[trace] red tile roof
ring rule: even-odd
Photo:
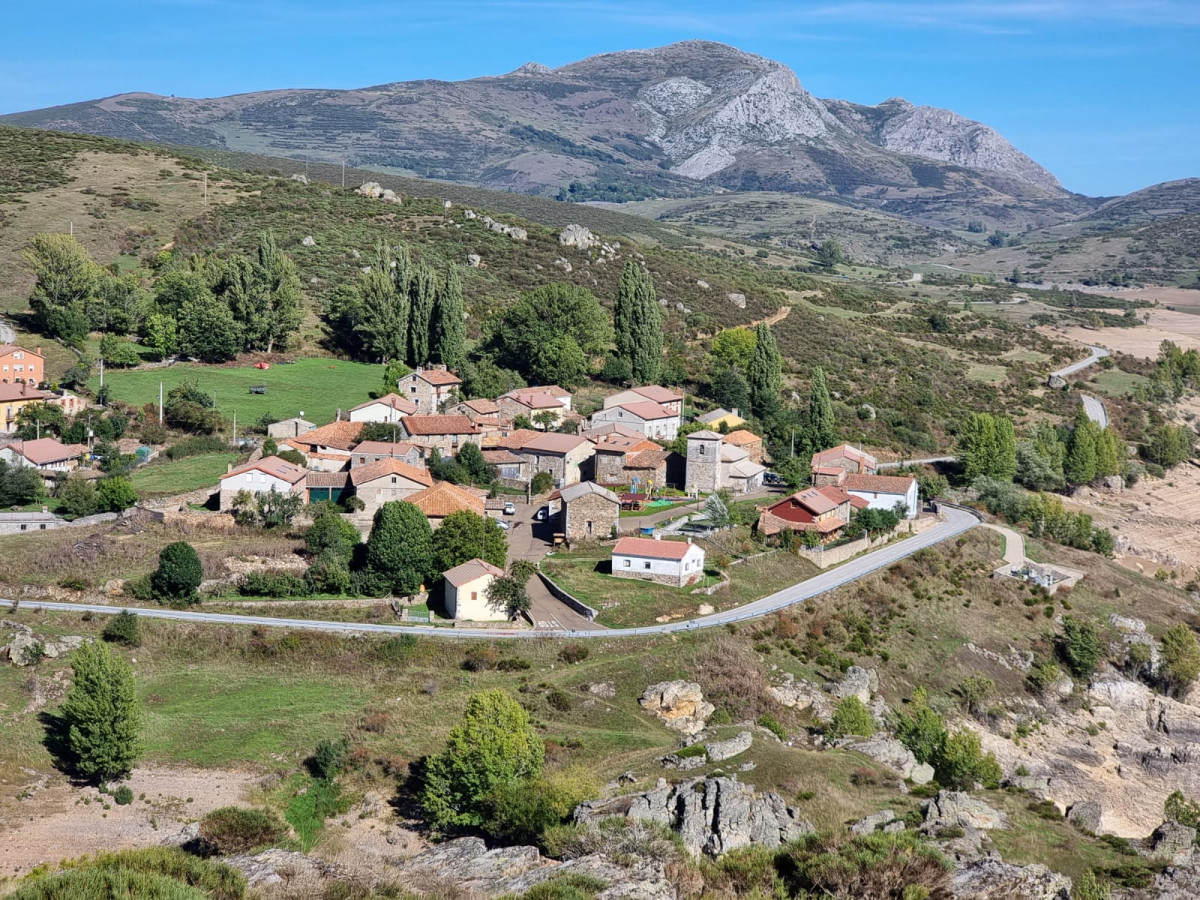
[[[877,469],[877,461],[875,457],[859,449],[846,444],[842,444],[824,451],[814,453],[811,462],[813,467],[834,463],[843,458],[855,460],[863,469]]]
[[[404,417],[400,422],[403,429],[410,435],[418,435],[422,436],[452,434],[480,434],[478,427],[465,415],[419,415]]]
[[[511,464],[525,464],[526,460],[522,457],[517,455],[505,448],[496,448],[494,449],[483,449],[482,454],[485,462],[490,465]]]
[[[749,430],[741,429],[729,433],[723,436],[723,442],[743,447],[762,443],[763,439]]]
[[[382,404],[406,415],[413,415],[418,409],[417,404],[393,392],[353,407],[352,412],[366,408],[376,404]]]
[[[682,400],[682,396],[671,390],[658,385],[648,385],[644,386],[631,388],[632,391],[654,402],[662,404],[665,403],[678,402]]]
[[[328,447],[341,450],[349,450],[356,446],[360,434],[364,426],[362,422],[335,421],[287,439],[286,443],[299,449],[306,447]]]
[[[899,494],[906,494],[915,480],[912,476],[889,476],[854,474],[849,474],[845,479],[842,486],[848,491],[858,490],[868,492]]]
[[[502,398],[510,399],[530,409],[564,409],[563,403],[553,396],[547,393],[528,390],[516,390],[503,395]]]
[[[6,445],[10,449],[36,466],[43,466],[78,458],[86,450],[86,446],[77,444],[66,445],[53,438],[43,438],[27,441],[19,440],[13,441]]]
[[[22,400],[39,401],[48,400],[54,395],[39,390],[34,386],[27,383],[0,383],[0,402],[12,402]]]
[[[428,518],[443,518],[456,511],[467,510],[483,516],[485,508],[484,499],[465,489],[447,482],[441,482],[411,495],[406,500],[419,507]]]
[[[285,481],[293,485],[304,479],[308,475],[308,470],[288,462],[275,456],[269,456],[256,461],[245,464],[234,469],[220,478],[224,480],[251,471],[260,471]]]
[[[545,454],[566,454],[585,444],[591,444],[588,439],[575,435],[549,432],[540,434],[523,445],[519,450]]]
[[[38,351],[32,351],[18,345],[6,344],[0,344],[0,356],[5,356],[11,353],[20,351],[42,359],[45,357]]]
[[[443,577],[451,584],[456,587],[460,587],[485,576],[490,575],[494,578],[504,577],[504,571],[482,559],[476,558],[468,561],[445,572]]]
[[[650,421],[668,418],[675,418],[676,414],[668,411],[657,402],[647,400],[641,402],[621,404],[612,408],[622,409],[645,421]]]
[[[617,541],[612,551],[613,555],[625,555],[646,558],[678,561],[683,559],[688,552],[694,545],[685,541],[660,540],[630,537],[624,537]]]
[[[542,432],[530,429],[518,429],[505,436],[500,437],[490,443],[491,447],[503,448],[513,450],[518,450],[524,447],[527,443],[535,438],[540,436]]]
[[[478,414],[483,415],[494,415],[498,413],[499,409],[498,403],[494,400],[483,398],[464,401],[462,405],[466,406]]]
[[[649,449],[627,455],[624,462],[624,469],[657,469],[671,452],[657,447],[653,449]]]
[[[401,460],[392,458],[386,458],[351,469],[350,479],[353,484],[358,485],[380,478],[395,475],[427,487],[432,486],[433,478],[426,469],[414,467]]]
[[[407,442],[364,441],[356,445],[353,452],[357,455],[389,457],[406,457],[416,450],[416,446]]]
[[[443,386],[457,384],[461,383],[461,379],[454,374],[443,369],[419,369],[413,374],[432,385],[437,386]]]

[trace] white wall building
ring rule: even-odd
[[[612,552],[612,575],[616,577],[635,578],[680,587],[701,580],[704,571],[705,553],[703,549],[690,541],[678,541],[628,537],[622,537],[615,545]]]
[[[915,478],[908,476],[889,476],[848,474],[839,484],[848,494],[868,501],[868,508],[893,510],[898,503],[904,505],[906,518],[913,519],[917,517],[919,510],[918,486]]]
[[[503,621],[508,618],[503,609],[495,609],[488,606],[487,589],[495,579],[504,577],[504,571],[483,560],[476,558],[444,572],[446,614],[456,619],[472,621]]]

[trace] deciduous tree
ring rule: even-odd
[[[480,558],[501,569],[506,566],[508,550],[507,538],[495,520],[466,510],[459,510],[447,516],[432,537],[432,550],[437,571],[444,572],[474,558]]]
[[[416,505],[403,501],[391,501],[385,503],[376,511],[366,549],[366,564],[369,575],[398,596],[407,596],[418,592],[422,585],[432,581],[438,573],[434,559],[431,528],[425,515]]]

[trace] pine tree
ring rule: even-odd
[[[465,322],[465,311],[461,281],[457,267],[449,263],[446,271],[444,288],[436,294],[434,319],[435,354],[439,362],[451,370],[460,370],[466,364]]]
[[[782,386],[782,359],[769,326],[761,322],[756,328],[756,344],[748,372],[748,381],[751,393],[751,405],[754,412],[760,416],[777,405]]]
[[[74,680],[59,713],[66,732],[67,744],[74,756],[75,767],[83,776],[100,781],[121,778],[129,774],[142,749],[138,735],[141,723],[141,707],[136,693],[132,668],[125,659],[101,642],[82,646],[73,656]]]
[[[1084,408],[1080,407],[1075,419],[1074,426],[1067,447],[1067,451],[1064,463],[1064,474],[1068,483],[1072,485],[1081,485],[1091,483],[1097,476],[1097,456],[1096,435],[1093,425]]]
[[[651,276],[635,262],[629,260],[623,269],[614,310],[614,325],[617,356],[630,363],[633,380],[640,384],[652,383],[658,379],[661,366],[663,342],[661,314]]]
[[[827,385],[823,369],[819,367],[813,373],[810,398],[808,431],[817,451],[824,450],[836,445],[838,438],[831,397]]]
[[[408,363],[413,366],[426,365],[430,360],[434,311],[437,301],[437,288],[435,272],[427,265],[422,264],[417,266],[410,284],[410,315],[408,333]]]

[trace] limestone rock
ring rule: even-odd
[[[612,699],[616,697],[616,691],[615,687],[612,683],[604,682],[588,684],[587,690],[589,694],[606,699]]]
[[[471,253],[467,255],[467,263],[470,268],[479,268],[482,262],[482,258],[479,254]]]
[[[716,856],[735,848],[753,845],[773,848],[814,830],[810,823],[799,818],[797,810],[788,807],[782,797],[772,792],[757,793],[752,786],[740,783],[736,776],[688,780],[673,788],[662,780],[651,791],[583,804],[575,810],[575,822],[586,825],[615,815],[668,826],[679,833],[686,848],[692,853]]]
[[[383,192],[382,186],[376,182],[364,182],[361,186],[355,189],[355,193],[371,198],[376,199],[382,196]]]
[[[1103,812],[1101,804],[1095,801],[1080,801],[1072,804],[1067,811],[1066,818],[1078,827],[1094,835],[1100,832]]]
[[[736,292],[729,292],[727,296],[728,301],[740,309],[745,309],[746,307],[747,299],[744,293]]]
[[[315,240],[310,234],[302,239],[301,244],[308,247],[315,246]]]
[[[295,173],[290,176],[290,180],[298,182],[304,184],[309,184],[309,179],[305,174],[301,173]]]
[[[1122,493],[1125,486],[1125,481],[1123,476],[1117,475],[1105,476],[1101,479],[1101,488],[1112,493]]]
[[[697,286],[704,290],[709,290],[710,286],[708,282],[701,279],[696,281]]]
[[[926,818],[921,830],[934,833],[944,828],[956,827],[989,830],[1008,827],[1008,822],[1003,813],[972,797],[965,792],[957,791],[941,790],[934,799],[927,802],[925,809]]]
[[[588,228],[577,224],[569,224],[559,234],[559,243],[564,246],[572,246],[585,251],[601,243]]]
[[[856,835],[866,835],[871,834],[878,830],[883,830],[889,833],[905,830],[904,822],[898,820],[893,810],[886,809],[867,816],[853,823],[849,827],[850,832]],[[896,825],[900,827],[891,827]]]
[[[963,900],[1069,900],[1072,887],[1071,879],[1040,864],[1022,866],[1007,864],[997,859],[985,858],[968,863],[957,868],[951,875],[951,889],[954,896]]]
[[[835,698],[842,699],[852,696],[856,697],[865,704],[870,703],[871,695],[878,690],[878,676],[874,670],[868,670],[858,666],[851,666],[841,682],[827,684],[826,688]]]
[[[1143,634],[1146,630],[1146,625],[1144,621],[1136,618],[1124,616],[1115,613],[1110,615],[1109,620],[1114,629],[1124,634]]]
[[[1060,390],[1065,390],[1068,385],[1067,381],[1060,376],[1054,375],[1049,376],[1047,384],[1051,389]]]
[[[797,681],[791,673],[786,673],[782,684],[768,687],[768,694],[778,702],[787,707],[803,711],[811,709],[818,718],[827,719],[832,715],[833,709],[828,697],[815,685],[804,680]]]
[[[672,754],[662,758],[662,766],[666,769],[681,771],[689,771],[700,768],[706,765],[708,761],[706,755],[686,756],[681,756],[676,754]]]
[[[705,749],[709,760],[714,762],[729,759],[746,751],[751,747],[753,738],[751,732],[744,731],[726,740],[707,743]]]
[[[899,741],[881,732],[864,741],[848,745],[847,749],[859,752],[893,769],[906,779],[911,779],[918,784],[925,784],[932,779],[932,768],[925,764],[919,764],[912,752]]]
[[[343,877],[349,874],[342,867],[293,851],[271,849],[253,856],[238,856],[223,858],[223,862],[242,872],[251,887],[266,887],[296,881],[311,884],[330,879]]]
[[[1005,780],[1004,787],[1013,787],[1024,791],[1039,801],[1048,799],[1050,777],[1046,775],[1015,775]]]
[[[37,635],[28,626],[17,623],[9,625],[15,632],[5,646],[0,646],[0,659],[6,658],[16,666],[23,667],[34,664],[41,658],[56,659],[64,657],[84,644],[93,642],[91,638],[73,635],[63,636],[53,640]]]
[[[1156,858],[1168,860],[1177,865],[1190,862],[1193,856],[1196,837],[1196,829],[1168,820],[1158,827],[1149,838],[1150,855]]]
[[[704,699],[699,684],[681,681],[660,682],[647,688],[639,701],[642,708],[662,719],[668,727],[690,735],[695,735],[704,729],[707,719],[715,711],[715,707]]]
[[[562,269],[567,274],[571,273],[573,269],[572,265],[569,261],[562,257],[557,257],[554,262],[554,265]]]

